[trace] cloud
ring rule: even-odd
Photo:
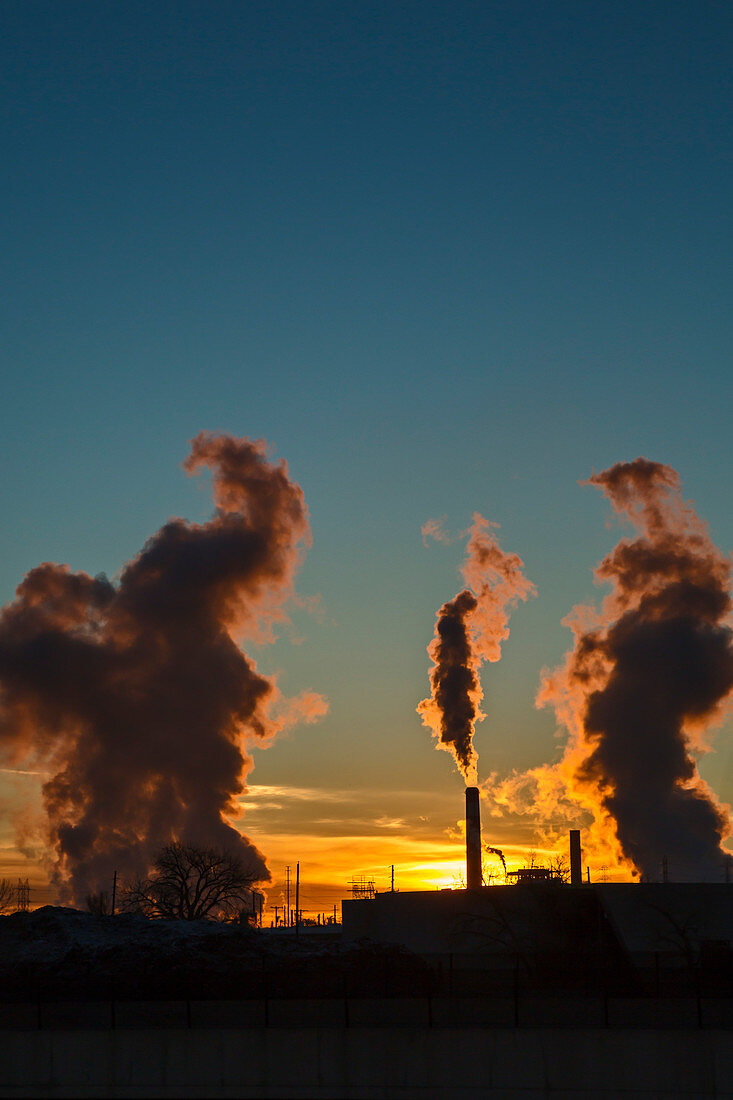
[[[436,519],[428,519],[421,527],[421,532],[424,545],[427,547],[431,539],[444,544],[450,544],[451,538],[444,528],[446,516]]]

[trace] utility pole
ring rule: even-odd
[[[111,916],[114,916],[115,911],[116,897],[117,875],[117,870],[115,869],[113,877],[112,901],[111,904]]]
[[[391,892],[394,892],[394,865],[391,865]]]
[[[299,916],[300,918],[299,909],[299,860],[296,864],[296,895],[295,918],[296,938],[298,937],[299,931]]]
[[[286,926],[290,926],[290,866],[286,866],[286,894],[287,898],[286,919]]]

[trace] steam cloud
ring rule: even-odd
[[[727,621],[731,609],[729,560],[713,545],[706,527],[682,496],[678,474],[671,467],[642,459],[617,464],[587,481],[605,493],[618,515],[635,525],[637,537],[623,539],[596,569],[596,578],[613,586],[599,613],[579,607],[567,621],[575,633],[575,643],[562,668],[544,676],[537,705],[551,704],[571,735],[562,760],[556,765],[537,768],[494,785],[488,793],[499,809],[520,810],[548,820],[583,810],[594,815],[588,843],[603,859],[617,860],[647,879],[658,879],[663,858],[668,857],[670,877],[683,880],[721,880],[725,855],[720,844],[729,831],[728,807],[722,806],[698,773],[695,754],[706,749],[705,731],[719,716],[733,685],[733,635]]]
[[[485,661],[498,662],[501,652],[501,642],[509,636],[508,608],[535,593],[534,585],[523,575],[523,562],[517,555],[504,553],[499,546],[490,523],[479,514],[474,513],[466,555],[461,571],[467,587],[442,606],[437,616],[435,636],[426,650],[434,665],[430,674],[431,696],[421,701],[417,708],[425,725],[431,729],[437,740],[437,747],[452,752],[468,784],[476,782],[477,757],[473,745],[474,724],[485,717],[480,710],[483,694],[479,677],[480,666]],[[433,532],[432,525],[425,524],[423,530]]]
[[[33,569],[18,587],[15,600],[0,612],[0,751],[11,761],[32,761],[50,774],[43,795],[54,862],[53,875],[62,896],[78,900],[110,882],[114,868],[124,876],[146,873],[158,849],[169,840],[224,848],[240,855],[262,881],[270,878],[262,853],[226,820],[239,812],[235,801],[251,762],[244,749],[246,742],[265,743],[284,725],[276,716],[279,696],[275,683],[261,675],[232,638],[244,631],[270,631],[290,594],[303,548],[310,544],[308,513],[301,489],[290,480],[285,462],[269,462],[265,443],[200,432],[183,466],[189,475],[210,467],[217,513],[201,526],[172,518],[123,569],[118,585],[48,562]],[[326,711],[326,701],[312,692],[286,704],[290,719],[314,720]]]

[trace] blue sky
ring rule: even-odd
[[[436,754],[413,709],[427,689],[427,646],[437,607],[457,590],[461,546],[422,546],[420,523],[443,514],[454,531],[467,525],[475,509],[501,525],[501,545],[522,555],[539,596],[516,612],[503,662],[484,674],[489,718],[476,735],[483,771],[540,763],[557,753],[553,717],[532,707],[540,667],[559,661],[571,638],[559,622],[574,604],[596,597],[590,570],[615,540],[602,498],[576,481],[615,461],[643,455],[674,465],[720,547],[733,547],[730,341],[731,147],[730,59],[733,13],[725,3],[281,3],[55,3],[7,0],[2,9],[1,185],[3,210],[0,597],[7,601],[26,569],[45,559],[112,576],[170,514],[204,518],[210,497],[179,470],[190,439],[201,427],[269,439],[303,487],[312,513],[314,544],[301,576],[300,592],[322,595],[323,619],[296,614],[302,645],[284,639],[257,657],[288,692],[309,686],[330,696],[330,718],[257,755],[254,783],[461,791],[448,756]],[[703,769],[722,797],[733,799],[731,728]]]

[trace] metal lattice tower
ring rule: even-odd
[[[18,911],[28,911],[30,903],[30,888],[28,878],[24,881],[19,878],[17,888],[17,901]]]
[[[368,879],[363,876],[352,878],[350,883],[353,899],[362,899],[373,898],[375,895],[375,884],[373,879]]]

